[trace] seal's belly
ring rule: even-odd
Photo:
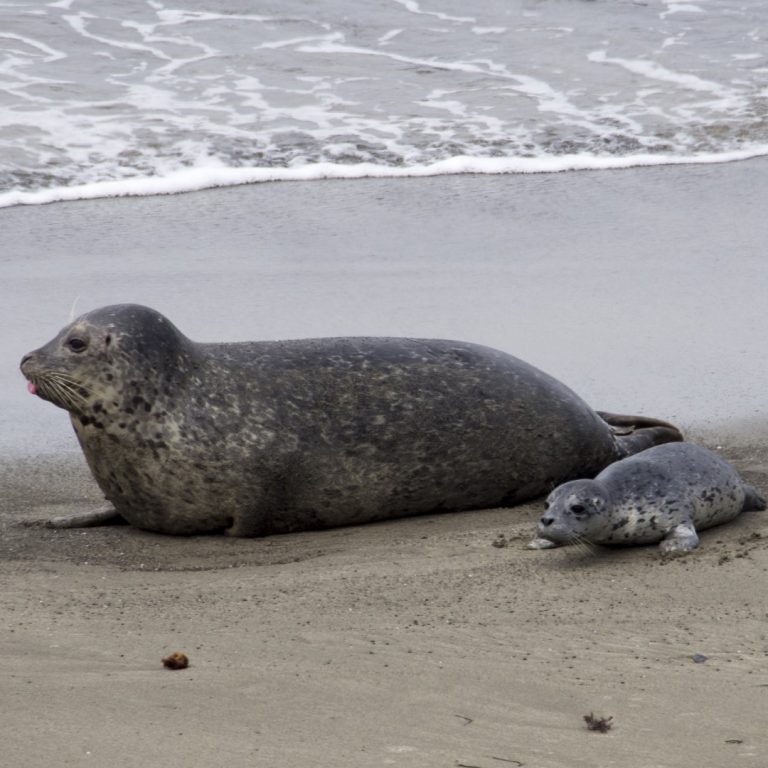
[[[462,446],[454,446],[453,450],[434,454],[413,452],[408,455],[378,456],[375,451],[363,449],[343,455],[310,456],[299,466],[293,467],[282,505],[291,512],[285,519],[276,518],[269,530],[297,530],[308,527],[331,527],[448,510],[457,510],[512,503],[518,493],[529,494],[528,486],[542,487],[542,468],[525,474],[508,462],[507,471],[500,470],[498,457],[490,455],[472,455],[464,451]]]

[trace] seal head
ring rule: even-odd
[[[185,403],[201,361],[196,345],[183,336],[161,313],[138,305],[116,305],[87,313],[62,330],[52,341],[23,358],[20,368],[29,381],[29,391],[67,411],[92,472],[107,497],[123,517],[143,528],[188,534],[197,531],[201,520],[206,530],[227,528],[226,506],[221,514],[189,514],[189,508],[196,508],[193,497],[204,472],[189,472],[188,463],[198,461],[215,462],[215,452],[196,439],[185,418]],[[189,450],[179,451],[183,434],[190,443]],[[175,509],[168,523],[164,519],[170,509]],[[205,509],[215,510],[213,503]],[[208,501],[204,492],[199,497]]]
[[[539,522],[537,530],[538,536],[547,540],[553,544],[562,545],[584,541],[592,542],[601,535],[611,508],[611,502],[605,488],[599,483],[592,480],[578,480],[566,483],[558,487],[549,495],[544,504],[544,513]]]
[[[161,314],[137,305],[119,305],[98,310],[84,315],[65,328],[46,345],[24,357],[21,364],[22,373],[28,378],[30,392],[79,417],[81,421],[109,421],[109,414],[130,412],[149,404],[136,399],[136,393],[144,389],[144,377],[136,377],[137,362],[152,371],[158,391],[171,391],[175,380],[179,380],[190,363],[192,344]]]

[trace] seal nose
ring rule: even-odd
[[[20,366],[21,370],[23,371],[25,364],[29,362],[32,358],[33,356],[32,354],[28,354],[23,357],[21,361]]]
[[[543,527],[547,527],[551,526],[554,522],[554,518],[550,517],[542,517],[540,521],[540,525]]]

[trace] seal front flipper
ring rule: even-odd
[[[680,442],[684,440],[682,433],[673,425],[663,420],[640,416],[615,414],[607,412],[597,411],[598,416],[611,427],[622,458],[632,455],[651,447],[671,442]]]
[[[687,520],[675,526],[659,544],[659,548],[663,554],[674,555],[680,555],[688,553],[698,546],[699,540],[695,527],[691,521]]]
[[[123,525],[128,523],[113,507],[109,506],[87,512],[77,513],[70,515],[56,516],[45,522],[45,527],[59,529],[102,526],[105,525]]]

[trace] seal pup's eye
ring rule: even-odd
[[[578,515],[582,514],[586,511],[584,506],[579,504],[574,504],[570,506],[570,511],[575,514]]]
[[[67,340],[66,345],[70,350],[76,353],[82,352],[86,349],[87,345],[86,341],[78,337],[73,337]]]

